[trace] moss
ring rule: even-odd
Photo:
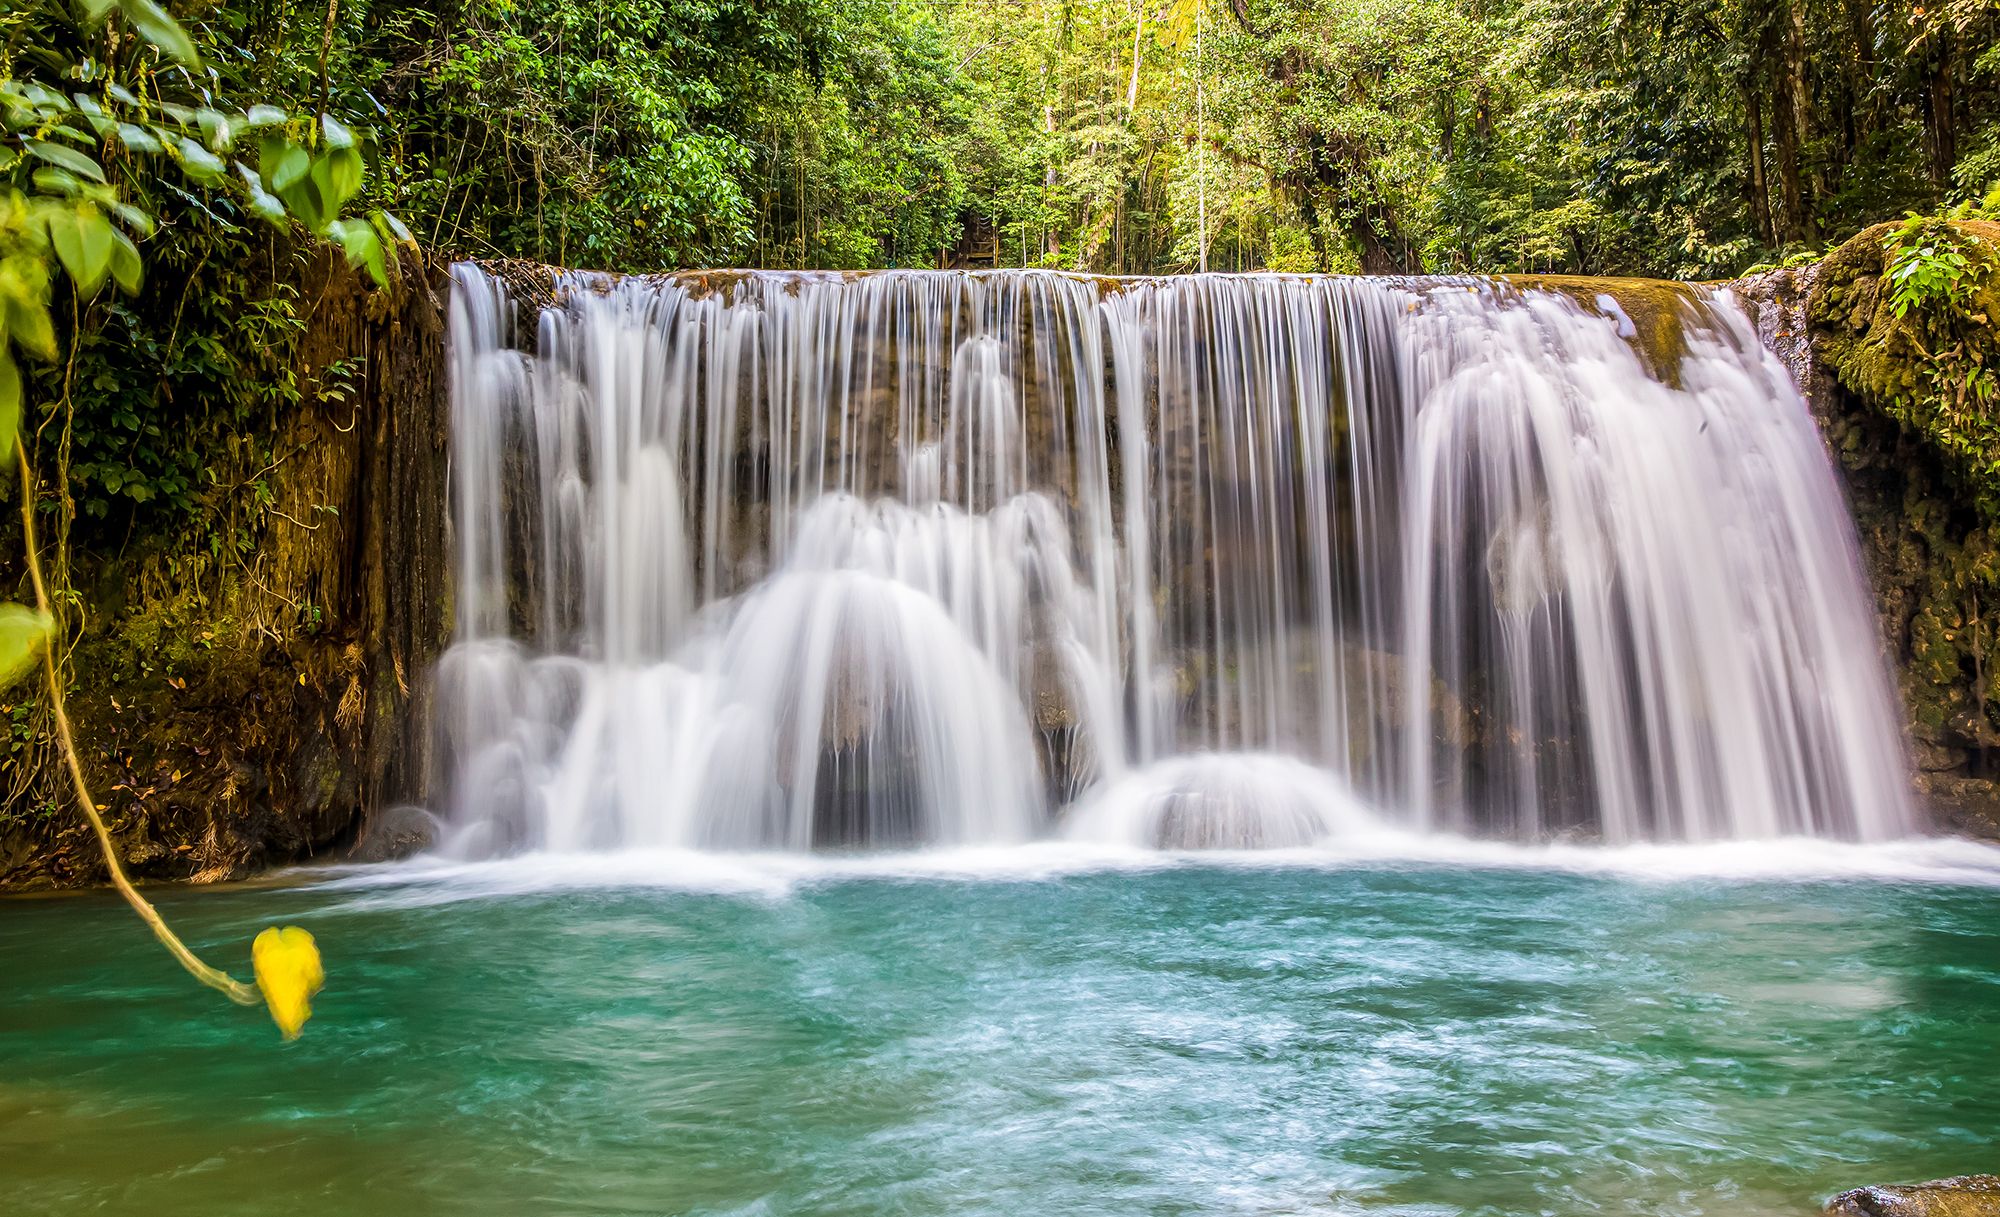
[[[1989,367],[1996,356],[1994,278],[1948,317],[1917,309],[1897,318],[1883,280],[1889,264],[1883,241],[1897,226],[1884,225],[1865,231],[1802,275],[1816,381],[1808,386],[1828,445],[1844,471],[1864,556],[1880,607],[1886,642],[1900,669],[1900,684],[1922,765],[1920,785],[1941,808],[1965,801],[2000,807],[2000,787],[1988,778],[2000,757],[2000,705],[1991,671],[2000,640],[2000,432],[1985,409],[1968,410],[1951,382],[1952,360]],[[1963,224],[1994,256],[2000,226]]]
[[[1884,281],[1891,264],[1886,244],[1900,226],[1880,224],[1857,235],[1823,261],[1809,306],[1821,357],[1840,382],[1871,406],[1911,429],[1938,454],[1959,489],[1988,521],[2000,520],[2000,403],[1993,388],[1992,370],[2000,361],[2000,333],[1993,320],[2000,317],[2000,224],[1961,220],[1941,229],[1970,256],[1976,269],[1969,287],[1898,315]]]
[[[1567,296],[1588,312],[1601,316],[1614,316],[1604,302],[1609,299],[1631,320],[1635,332],[1628,340],[1655,377],[1669,384],[1678,383],[1680,368],[1687,351],[1687,326],[1701,317],[1701,299],[1691,284],[1653,279],[1547,275],[1511,275],[1496,281],[1516,290],[1550,292]]]

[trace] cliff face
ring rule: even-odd
[[[1917,426],[1898,419],[1884,385],[1916,383],[1905,369],[1917,355],[1882,289],[1884,226],[1861,234],[1833,256],[1812,265],[1749,277],[1730,286],[1755,320],[1765,344],[1792,368],[1842,472],[1880,616],[1883,644],[1895,664],[1910,723],[1919,791],[1946,831],[2000,838],[2000,708],[1991,671],[2000,650],[2000,537],[1991,518],[1979,508],[1973,468]],[[1990,327],[1984,337],[1989,350],[1997,344]]]
[[[445,548],[447,399],[442,269],[406,265],[397,288],[374,291],[337,258],[312,268],[302,286],[307,326],[298,355],[304,398],[277,420],[276,460],[266,469],[233,468],[231,453],[216,453],[218,481],[264,487],[240,555],[206,556],[187,539],[162,538],[139,554],[75,554],[74,580],[89,611],[71,658],[77,682],[69,700],[87,773],[131,872],[142,879],[211,881],[346,849],[398,804],[420,794],[430,754],[418,701],[450,620]],[[44,780],[18,785],[0,816],[0,887],[69,886],[103,881],[96,845],[60,785]]]

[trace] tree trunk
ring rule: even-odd
[[[1764,58],[1777,60],[1772,119],[1772,132],[1776,155],[1781,207],[1773,227],[1779,244],[1790,244],[1807,239],[1805,199],[1800,171],[1801,127],[1798,120],[1797,88],[1799,81],[1789,54],[1790,34],[1767,28],[1761,49]]]
[[[1936,48],[1932,53],[1926,84],[1925,126],[1931,184],[1941,190],[1949,189],[1953,167],[1957,162],[1955,105],[1953,71],[1953,46],[1948,32],[1940,31]]]
[[[1755,82],[1744,83],[1742,90],[1746,114],[1747,136],[1749,147],[1749,198],[1760,241],[1766,246],[1774,246],[1776,242],[1771,213],[1764,155],[1764,129],[1762,111],[1762,99]]]
[[[1787,9],[1788,20],[1785,43],[1785,67],[1797,149],[1808,190],[1804,191],[1800,216],[1800,232],[1809,241],[1816,236],[1816,227],[1811,211],[1812,202],[1825,196],[1825,185],[1817,165],[1809,159],[1807,147],[1812,135],[1812,96],[1807,70],[1805,26],[1806,0],[1788,0]]]

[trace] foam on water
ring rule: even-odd
[[[340,908],[385,910],[616,889],[678,891],[734,898],[783,899],[806,887],[852,882],[1055,882],[1074,876],[1206,867],[1282,870],[1486,869],[1560,873],[1642,883],[1906,884],[2000,889],[2000,846],[1944,837],[1862,845],[1807,837],[1767,841],[1600,846],[1575,843],[1522,844],[1377,827],[1328,843],[1283,848],[1180,850],[1074,841],[1046,841],[1017,845],[861,853],[734,852],[642,849],[588,853],[530,853],[479,862],[430,857],[399,864],[292,871],[315,891],[344,893]]]

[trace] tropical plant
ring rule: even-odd
[[[59,346],[49,298],[60,276],[80,301],[96,296],[110,280],[124,294],[138,293],[144,269],[140,242],[155,235],[156,221],[120,187],[133,176],[176,175],[195,190],[232,193],[247,213],[333,241],[383,284],[391,275],[386,249],[409,234],[385,211],[354,219],[341,214],[363,185],[365,162],[356,136],[330,114],[300,119],[267,104],[225,109],[202,83],[200,58],[183,28],[152,0],[88,0],[76,13],[50,4],[15,5],[4,11],[10,28],[33,30],[37,39],[15,52],[0,86],[0,171],[9,181],[0,204],[0,459],[14,457],[19,473],[25,558],[36,605],[0,607],[0,675],[11,681],[39,663],[77,806],[92,825],[113,883],[179,962],[198,979],[244,1005],[265,1001],[287,1036],[296,1035],[319,977],[317,950],[301,930],[258,950],[258,987],[246,985],[196,958],[129,882],[86,780],[64,704],[64,678],[53,647],[54,605],[42,571],[35,524],[35,478],[25,446],[18,442],[25,386],[18,359],[55,360]],[[101,58],[87,48],[110,48]]]

